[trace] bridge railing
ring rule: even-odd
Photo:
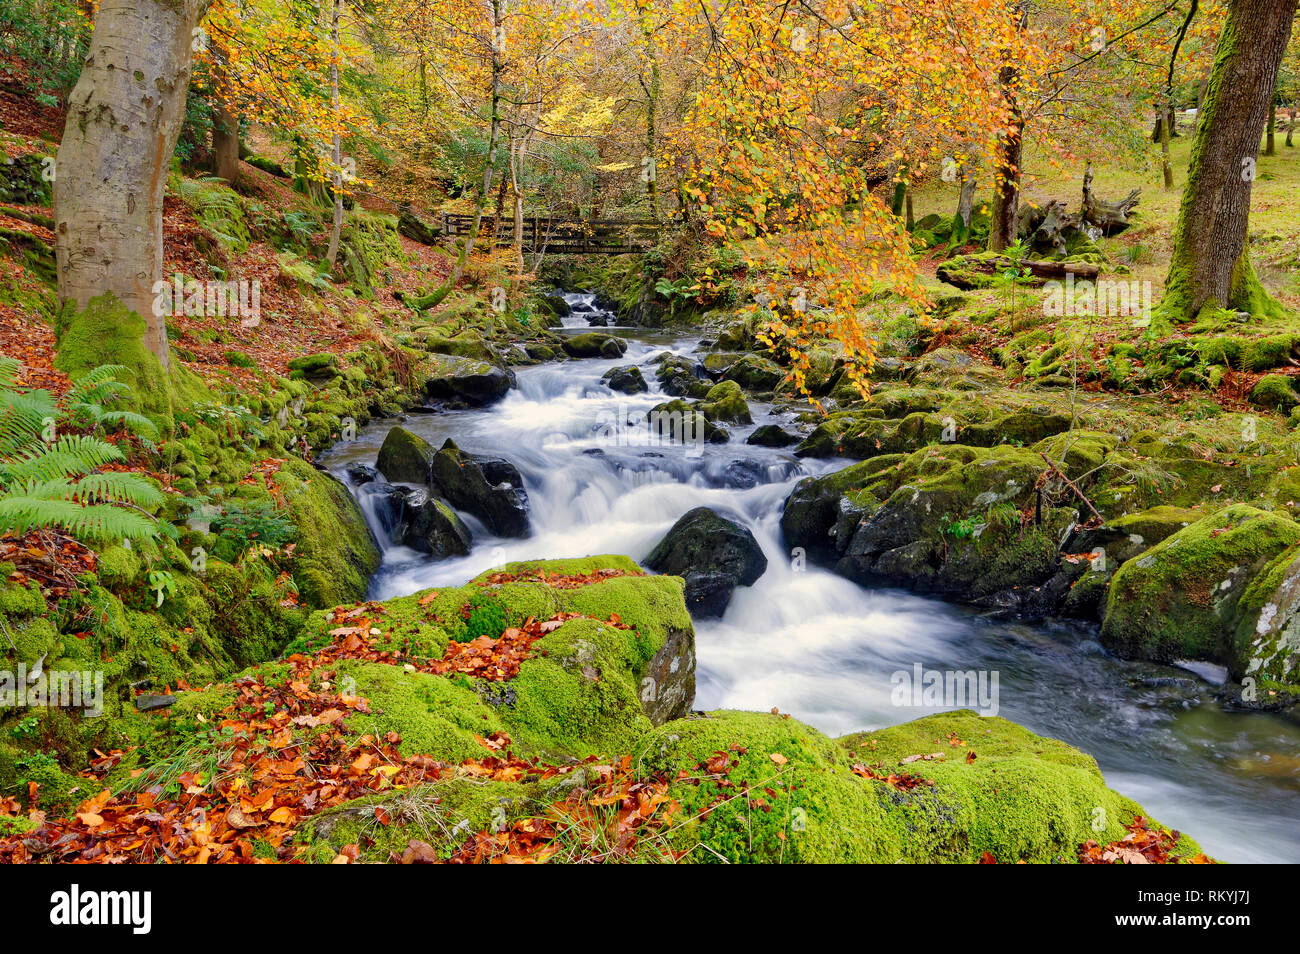
[[[535,251],[539,248],[559,254],[611,254],[641,250],[655,242],[660,224],[652,220],[568,219],[557,217],[528,216],[523,219],[522,239],[525,249]],[[479,240],[499,245],[511,245],[514,241],[515,224],[513,218],[485,215],[480,226]],[[442,213],[441,217],[442,233],[448,236],[466,236],[472,231],[474,216],[469,214]]]

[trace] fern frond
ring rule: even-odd
[[[18,386],[18,378],[22,365],[17,359],[6,356],[0,356],[0,391],[10,391]]]
[[[118,376],[129,371],[124,365],[101,365],[84,374],[73,383],[65,396],[66,403],[71,407],[78,404],[105,403],[105,397],[115,397],[130,391],[129,386],[117,380]]]
[[[73,494],[85,504],[113,502],[129,503],[143,508],[162,504],[163,494],[146,480],[134,474],[124,473],[101,473],[87,475],[73,485]]]
[[[158,431],[156,425],[146,417],[135,412],[124,410],[101,411],[97,418],[97,423],[105,427],[115,426],[138,437],[151,439],[158,437]]]
[[[21,393],[0,389],[0,457],[11,457],[39,443],[46,421],[57,417],[57,409],[53,398],[47,390],[37,390]]]
[[[76,435],[63,437],[53,444],[29,450],[15,459],[0,463],[0,483],[20,483],[32,480],[47,480],[86,474],[108,463],[124,460],[121,451],[112,444],[91,436]]]
[[[23,534],[33,529],[58,527],[76,537],[94,540],[151,539],[157,535],[158,527],[154,520],[137,512],[110,505],[82,506],[69,500],[55,500],[18,496],[0,498],[0,533]]]

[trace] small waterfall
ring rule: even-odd
[[[597,303],[598,295],[593,292],[563,292],[562,297],[570,307],[570,313],[562,318],[562,328],[586,329],[594,327],[618,327],[618,317],[614,312]]]
[[[1300,728],[1269,716],[1226,715],[1208,698],[1198,707],[1143,686],[1134,673],[1188,674],[1125,663],[1102,652],[1091,629],[1062,625],[1026,625],[984,618],[972,610],[892,589],[860,587],[787,551],[778,528],[783,502],[799,478],[841,468],[846,461],[800,460],[783,450],[745,444],[754,427],[733,427],[730,443],[689,447],[655,440],[645,419],[650,408],[667,399],[655,381],[653,359],[664,351],[691,356],[698,342],[636,328],[623,358],[582,360],[518,369],[518,388],[490,408],[409,417],[402,425],[437,445],[450,436],[466,451],[508,458],[521,471],[530,500],[533,535],[524,539],[496,539],[473,519],[474,549],[467,557],[433,561],[389,541],[371,593],[380,600],[429,587],[455,585],[506,561],[619,553],[643,560],[676,520],[693,507],[706,506],[738,515],[757,537],[769,566],[754,586],[738,588],[723,619],[697,623],[698,708],[781,709],[832,734],[899,723],[935,711],[894,704],[891,675],[919,663],[931,669],[992,671],[1000,675],[1000,715],[1079,746],[1097,758],[1112,785],[1140,801],[1163,822],[1194,833],[1208,853],[1227,860],[1296,861],[1300,853]],[[330,452],[326,464],[339,473],[352,463],[372,464],[391,422],[378,422]],[[354,488],[381,544],[401,517],[382,497],[382,485]],[[631,396],[612,392],[600,379],[606,370],[638,364],[652,390]],[[791,415],[751,402],[755,424],[791,424]]]

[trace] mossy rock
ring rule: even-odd
[[[781,383],[786,375],[785,369],[769,359],[758,355],[748,354],[742,356],[728,367],[723,375],[726,380],[733,381],[746,390],[761,392],[771,391]],[[823,385],[830,376],[826,374],[812,383]]]
[[[1260,378],[1251,391],[1249,397],[1250,403],[1260,406],[1277,410],[1285,415],[1300,402],[1300,396],[1293,385],[1294,378],[1279,374],[1266,374]]]
[[[597,332],[586,332],[566,338],[560,343],[563,351],[571,357],[580,358],[620,358],[625,352],[628,344],[625,340],[609,334]]]
[[[292,456],[286,460],[276,478],[288,504],[290,516],[298,530],[293,568],[293,576],[304,604],[312,607],[331,606],[360,598],[367,590],[370,578],[379,566],[380,554],[357,502],[343,484],[331,476]]]
[[[740,385],[733,380],[725,380],[713,386],[706,394],[704,400],[697,405],[698,409],[703,412],[710,423],[752,424],[751,414]]]
[[[447,354],[431,356],[424,388],[426,393],[433,398],[463,403],[470,406],[485,406],[503,398],[514,384],[512,374],[491,362]]]
[[[376,468],[390,481],[420,484],[427,484],[433,459],[437,452],[429,442],[402,427],[394,427],[386,434],[376,461]]]
[[[1107,842],[1124,836],[1124,824],[1145,813],[1137,804],[1108,789],[1094,759],[1062,743],[1036,736],[1005,720],[959,711],[920,719],[894,728],[833,739],[785,715],[719,711],[670,723],[649,733],[638,745],[634,761],[644,771],[684,777],[670,788],[681,807],[681,819],[672,829],[671,845],[693,862],[886,863],[975,863],[987,852],[1000,862],[1075,862],[1079,846],[1089,840]],[[933,782],[905,791],[853,772],[855,764],[884,778],[892,773],[918,775]],[[902,759],[942,751],[942,759],[904,763]],[[1195,852],[1195,845],[1185,838],[1179,851]],[[726,797],[742,789],[753,793],[747,798]],[[976,759],[967,762],[965,752],[976,751]],[[708,773],[709,759],[718,772]],[[725,789],[715,782],[725,776]]]
[[[339,364],[338,357],[331,353],[316,353],[291,359],[287,364],[288,369],[291,373],[313,381],[328,380],[339,374]]]
[[[647,392],[649,387],[640,369],[634,365],[610,369],[600,379],[605,382],[610,389],[625,394],[633,394]]]
[[[1110,586],[1102,632],[1102,643],[1126,656],[1166,662],[1183,659],[1206,660],[1224,664],[1238,679],[1247,672],[1251,659],[1237,640],[1238,629],[1249,620],[1259,621],[1260,602],[1270,588],[1257,578],[1280,559],[1290,554],[1300,539],[1300,523],[1239,503],[1206,516],[1120,566]]]

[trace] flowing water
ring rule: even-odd
[[[466,451],[506,457],[518,467],[527,486],[534,534],[523,540],[496,539],[471,517],[475,545],[470,556],[435,562],[403,547],[387,546],[371,595],[382,600],[433,586],[457,585],[491,567],[515,560],[620,553],[642,560],[682,513],[700,505],[726,512],[750,527],[768,558],[768,569],[752,588],[738,588],[723,619],[697,622],[698,689],[695,708],[781,709],[832,735],[891,725],[937,710],[894,704],[892,674],[924,669],[997,672],[997,714],[1095,755],[1111,787],[1137,800],[1163,823],[1191,833],[1212,856],[1236,862],[1300,862],[1300,726],[1269,715],[1226,713],[1211,701],[1208,687],[1181,670],[1120,661],[1106,654],[1087,626],[1011,622],[890,588],[865,588],[791,557],[782,544],[778,523],[784,500],[798,478],[844,467],[846,461],[796,460],[789,452],[745,445],[750,427],[732,429],[732,442],[722,445],[662,445],[652,440],[644,420],[648,409],[663,400],[647,362],[665,350],[689,355],[697,342],[639,329],[620,329],[630,346],[623,359],[574,361],[518,370],[519,387],[490,409],[409,415],[401,425],[436,444],[451,436]],[[379,421],[333,450],[324,463],[339,474],[353,461],[372,465],[391,421]],[[614,393],[599,380],[606,369],[640,363],[652,393],[629,396]],[[753,403],[756,424],[789,421]],[[566,327],[586,330],[588,313],[579,311],[565,320]],[[373,522],[364,484],[356,493]]]

